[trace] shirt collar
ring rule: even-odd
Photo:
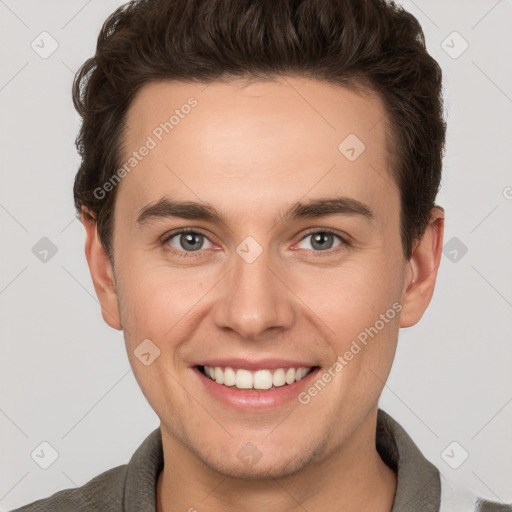
[[[440,507],[441,491],[440,475],[438,469],[424,457],[420,450],[400,424],[384,411],[380,409],[378,410],[376,444],[377,450],[386,464],[397,473],[397,488],[392,512],[404,512],[412,510],[424,512],[438,512]]]
[[[146,438],[133,455],[128,463],[127,468],[124,491],[123,509],[127,512],[139,512],[142,510],[149,512],[156,512],[156,488],[158,477],[164,465],[162,440],[160,428],[157,428]]]

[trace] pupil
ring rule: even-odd
[[[313,241],[312,244],[315,248],[323,249],[330,248],[330,244],[325,244],[326,240],[332,242],[332,235],[327,233],[318,233],[313,237]],[[315,247],[315,244],[319,244],[317,245],[319,246]],[[326,246],[329,245],[329,247]]]
[[[192,251],[200,249],[201,245],[202,245],[200,240],[198,244],[198,237],[203,236],[199,234],[190,233],[186,233],[181,236],[181,243],[184,248],[192,250]],[[196,242],[194,247],[194,241]]]

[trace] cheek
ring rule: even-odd
[[[383,257],[380,264],[371,263],[364,265],[359,261],[347,264],[332,272],[318,272],[317,278],[300,278],[297,294],[313,311],[312,320],[318,328],[322,330],[331,349],[331,365],[341,356],[341,361],[333,373],[341,378],[335,378],[330,388],[341,404],[353,400],[354,404],[376,399],[382,390],[382,385],[388,374],[394,357],[399,328],[400,296],[401,285],[399,268],[383,263]]]
[[[307,273],[303,272],[296,272],[290,276],[291,288],[311,311],[315,315],[329,327],[333,336],[344,339],[348,336],[356,335],[360,330],[374,324],[381,314],[385,313],[400,297],[401,285],[400,275],[397,268],[383,264],[381,259],[381,263],[376,265],[374,261],[365,265],[362,261],[349,261],[335,269],[314,269]]]
[[[179,393],[173,385],[177,370],[173,361],[179,360],[179,345],[189,338],[187,334],[191,324],[188,315],[192,315],[198,302],[205,292],[206,286],[192,277],[192,272],[171,272],[168,267],[144,265],[138,265],[132,260],[123,262],[122,279],[119,284],[119,293],[121,297],[121,316],[127,353],[136,379],[143,393],[153,409],[163,414],[168,405],[162,397],[167,395],[175,397],[171,400],[175,407],[180,407]],[[151,361],[146,365],[143,360],[142,353],[149,353]]]
[[[354,411],[359,407],[355,404],[373,403],[379,396],[392,364],[396,348],[399,328],[401,280],[399,268],[382,264],[378,266],[374,264],[365,266],[359,264],[346,265],[335,272],[319,274],[317,279],[302,279],[297,293],[314,312],[311,317],[318,327],[322,329],[332,350],[331,366],[338,360],[339,365],[330,367],[334,377],[329,387],[339,407],[354,404]]]
[[[167,335],[168,339],[172,340],[172,331],[188,314],[192,314],[195,307],[208,290],[208,279],[214,281],[193,268],[173,270],[164,265],[148,266],[129,264],[129,271],[125,271],[121,291],[123,296],[121,313],[123,324],[130,333],[131,338],[137,337],[161,339]]]
[[[387,258],[379,250],[380,254],[369,253],[348,258],[335,267],[319,266],[294,263],[283,265],[278,271],[290,292],[276,293],[277,300],[287,301],[296,310],[298,325],[306,321],[314,324],[330,339],[343,344],[354,338],[364,329],[373,325],[400,296],[401,286],[399,269],[392,258]],[[172,268],[164,262],[145,262],[143,253],[120,263],[122,304],[121,313],[123,326],[128,333],[127,343],[134,346],[147,338],[166,342],[161,344],[165,350],[176,349],[171,340],[178,339],[181,332],[195,329],[193,323],[209,311],[208,305],[214,306],[215,300],[222,300],[223,295],[218,288],[219,281],[226,270],[213,265]],[[282,289],[282,283],[276,281],[276,286]]]

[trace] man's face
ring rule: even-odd
[[[400,302],[408,283],[400,236],[400,199],[391,171],[387,142],[388,130],[382,104],[375,96],[362,96],[342,87],[313,81],[289,78],[271,82],[195,84],[153,82],[143,87],[128,112],[123,162],[144,144],[154,145],[118,185],[115,213],[114,248],[116,291],[129,359],[143,393],[160,418],[165,444],[194,454],[199,462],[224,474],[246,478],[289,475],[340,450],[360,450],[375,426],[368,417],[374,412],[393,361],[398,334]],[[251,368],[292,375],[288,367],[314,367],[304,379],[268,390],[243,390],[217,383],[201,373],[200,365],[232,366],[235,373],[248,362]],[[175,202],[192,202],[215,209],[222,219],[145,215],[138,221],[141,211],[165,198]],[[343,198],[333,210],[318,208],[315,214],[284,215],[294,204]],[[156,345],[161,353],[149,366],[141,363],[139,346],[144,339],[151,359]],[[330,368],[331,380],[323,386],[317,383]],[[269,373],[259,372],[262,387],[268,386]],[[157,128],[175,114],[172,128]],[[194,233],[180,234],[184,227]],[[241,372],[239,382],[248,374]]]

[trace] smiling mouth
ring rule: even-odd
[[[242,390],[271,391],[286,386],[290,385],[301,380],[313,371],[319,368],[318,366],[307,367],[264,369],[253,371],[228,367],[198,365],[197,367],[201,373],[218,384],[228,387]]]

